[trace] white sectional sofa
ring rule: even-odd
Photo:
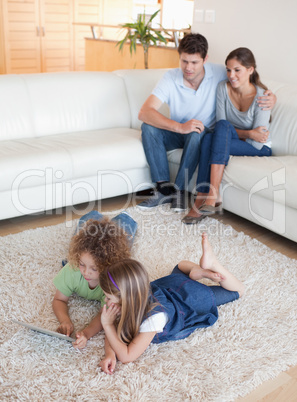
[[[124,70],[111,73],[103,72],[82,72],[0,76],[0,220],[81,203],[135,192],[152,186],[149,170],[141,143],[140,122],[137,117],[141,106],[165,70]],[[267,158],[233,157],[225,171],[222,189],[224,208],[297,242],[297,87],[263,80],[277,94],[278,102],[272,113],[271,129],[273,144],[273,157]],[[169,152],[170,167],[173,180],[178,168],[181,150]],[[189,189],[193,188],[196,177],[192,178]]]

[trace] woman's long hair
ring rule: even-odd
[[[255,85],[267,90],[267,87],[261,82],[259,74],[256,69],[256,63],[255,58],[253,54],[249,49],[244,47],[240,47],[230,52],[225,61],[225,65],[227,65],[227,61],[234,59],[238,60],[241,65],[247,68],[253,67],[254,68],[254,72],[250,75],[250,82]]]
[[[117,333],[119,337],[124,343],[129,344],[135,336],[139,333],[139,329],[141,324],[153,307],[153,305],[149,298],[150,294],[150,284],[148,274],[146,270],[140,262],[132,259],[124,259],[108,267],[100,273],[99,280],[100,286],[105,293],[115,295],[118,299],[121,306],[121,313],[117,328]],[[114,285],[116,284],[119,289]]]

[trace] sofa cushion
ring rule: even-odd
[[[279,202],[297,209],[297,188],[296,184],[297,170],[297,157],[293,156],[265,157],[231,156],[228,165],[224,171],[223,184],[231,185],[241,190],[248,191],[250,195],[257,194],[272,201],[277,194],[276,191],[285,190],[285,196],[281,196]],[[182,153],[181,148],[167,153],[169,162],[172,165],[179,166]],[[190,189],[194,188],[195,184],[192,179],[193,188],[190,184]]]
[[[108,128],[113,127],[131,127],[131,114],[125,85],[123,79],[114,74],[103,72],[66,72],[60,73],[26,74],[0,77],[0,141],[44,136],[57,134]]]
[[[297,105],[297,85],[284,85],[276,90],[275,93],[277,97],[277,102],[272,111],[270,129],[272,140],[272,151],[273,155],[297,155],[297,115],[296,111]]]
[[[162,77],[168,69],[152,69],[148,70],[142,69],[137,70],[118,70],[113,73],[123,78],[126,88],[130,106],[131,114],[131,127],[136,129],[140,129],[142,122],[138,119],[138,115],[141,107],[153,90],[158,82]],[[160,108],[159,112],[163,114],[167,117],[170,115],[168,105],[164,104]]]
[[[296,184],[297,170],[297,156],[263,157],[251,157],[243,156],[239,157],[233,156],[225,170],[223,179],[237,188],[248,192],[250,196],[256,194],[273,201],[277,196],[277,201],[293,208],[297,208],[297,188]]]
[[[21,75],[0,75],[0,141],[4,141],[6,140],[33,137],[35,132],[34,127],[34,121],[30,103],[29,100],[26,86],[24,85],[24,81]]]
[[[20,187],[32,187],[44,184],[45,178],[54,182],[61,181],[61,177],[66,181],[97,175],[97,171],[106,171],[111,170],[123,172],[132,169],[145,168],[147,164],[142,145],[140,131],[127,128],[109,129],[87,131],[41,137],[19,141],[2,141],[0,149],[0,191],[11,189],[13,182]]]
[[[34,119],[35,129],[38,136],[50,135],[54,134],[101,129],[112,127],[131,127],[130,109],[125,86],[123,80],[115,75],[105,72],[64,72],[66,73],[24,75],[25,83],[27,87],[34,115]]]
[[[52,141],[52,137],[45,137],[43,138],[28,138],[21,141],[4,141],[0,142],[0,191],[8,190],[12,190],[16,187],[20,188],[44,185],[45,179],[55,182],[60,171],[63,172],[63,176],[66,180],[72,177],[72,166],[71,159],[66,150],[58,147],[56,143]]]
[[[62,148],[66,150],[72,161],[73,177],[78,178],[89,176],[92,174],[96,175],[97,171],[111,170],[120,171],[124,171],[135,168],[144,168],[147,164],[146,159],[142,145],[140,131],[127,128],[111,128],[113,129],[98,130],[83,132],[73,133],[66,135],[60,135],[55,138],[51,137]]]

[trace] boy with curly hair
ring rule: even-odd
[[[56,331],[70,336],[74,329],[68,310],[68,301],[70,296],[74,293],[88,300],[98,300],[103,305],[105,296],[99,284],[99,274],[105,267],[113,264],[123,258],[129,258],[131,255],[130,250],[136,230],[137,224],[128,214],[124,212],[118,215],[111,220],[102,217],[104,216],[96,211],[92,211],[80,219],[76,233],[72,238],[70,244],[68,257],[69,261],[56,276],[53,281],[56,288],[57,289],[52,304],[54,313],[58,319],[60,324]],[[80,349],[85,347],[88,340],[97,333],[102,330],[101,317],[101,308],[99,312],[85,329],[76,333],[76,340],[73,344],[73,346]]]

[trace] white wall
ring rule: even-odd
[[[162,5],[162,23],[163,27],[168,28],[178,29],[187,28],[192,24],[193,12],[194,2],[186,0],[163,0]]]
[[[234,49],[241,46],[249,48],[254,53],[261,78],[297,84],[297,0],[194,0],[194,9],[192,31],[201,33],[206,37],[209,43],[209,61],[216,63],[224,63],[227,54]],[[215,23],[210,23],[205,22],[206,10],[215,10]],[[194,10],[204,10],[203,22],[199,22],[199,14]]]

